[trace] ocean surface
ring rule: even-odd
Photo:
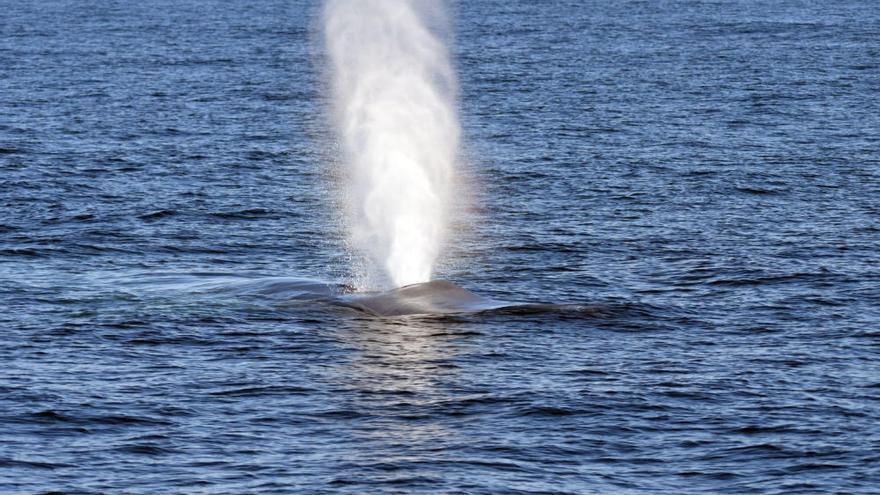
[[[326,117],[327,94],[317,30],[318,1],[0,1],[0,494],[783,494],[880,493],[880,8],[876,1],[566,1],[488,0],[453,4],[451,45],[460,79],[459,105],[464,132],[462,216],[436,276],[492,300],[543,304],[443,315],[380,317],[352,305],[353,264],[338,206],[339,161]]]

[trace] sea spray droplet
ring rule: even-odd
[[[455,104],[456,79],[447,48],[436,30],[444,18],[442,2],[409,0],[331,0],[325,3],[324,20],[325,41],[333,79],[335,116],[348,172],[349,221],[352,243],[368,260],[365,278],[374,285],[392,284],[397,287],[428,281],[439,253],[448,221],[451,187],[458,151],[460,129]]]

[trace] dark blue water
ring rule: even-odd
[[[92,1],[0,2],[0,491],[4,494],[308,493],[497,494],[880,493],[880,9],[875,1],[680,2],[500,1],[460,2],[454,19],[467,163],[477,200],[437,275],[490,299],[561,304],[452,315],[381,318],[339,303],[349,288],[350,264],[335,206],[336,157],[323,111],[326,101],[314,31],[318,2]]]

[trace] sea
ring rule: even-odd
[[[458,215],[433,277],[514,307],[446,314],[379,316],[342,302],[357,296],[356,261],[341,210],[339,147],[328,119],[327,67],[322,53],[320,1],[104,0],[0,1],[0,493],[5,495],[192,494],[878,494],[880,489],[880,7],[875,0],[810,1],[484,0],[449,4],[447,42],[460,81],[456,98],[462,129]]]

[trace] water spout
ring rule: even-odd
[[[347,172],[348,220],[352,245],[366,260],[366,273],[363,277],[372,288],[398,287],[430,280],[447,230],[453,181],[458,153],[460,130],[455,102],[457,84],[449,53],[442,37],[445,19],[442,2],[426,0],[327,0],[324,11],[324,37],[332,78],[334,114]]]

